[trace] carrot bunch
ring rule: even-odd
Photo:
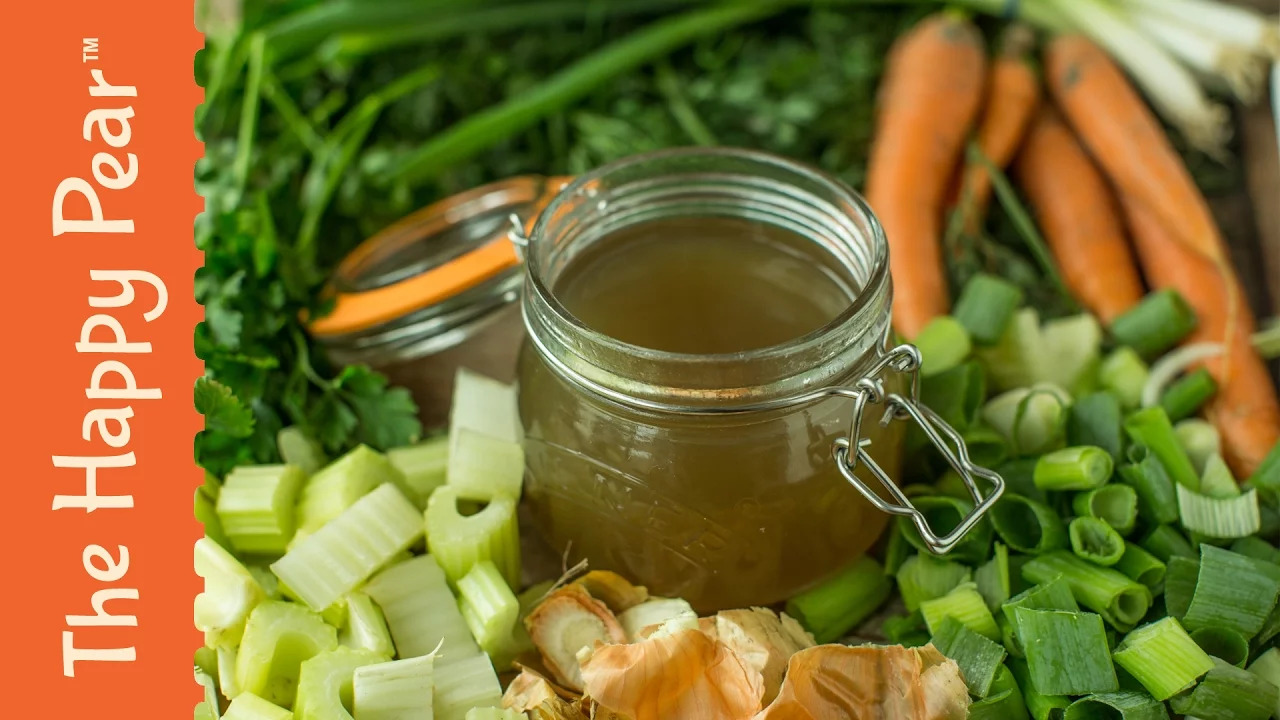
[[[979,30],[961,18],[942,13],[928,17],[901,38],[890,55],[877,119],[876,140],[868,166],[867,199],[885,227],[895,288],[894,327],[911,339],[933,318],[949,312],[949,292],[941,249],[942,218],[954,206],[967,232],[979,231],[992,187],[986,163],[962,162],[964,147],[971,134],[991,166],[1010,166],[1033,211],[1069,290],[1106,326],[1142,300],[1146,286],[1176,289],[1198,314],[1199,327],[1186,342],[1222,343],[1225,353],[1204,362],[1220,387],[1206,414],[1221,432],[1224,457],[1241,478],[1250,475],[1280,438],[1280,408],[1265,365],[1249,340],[1255,326],[1209,206],[1150,110],[1107,54],[1083,36],[1065,35],[1049,41],[1044,56],[1048,99],[1041,100],[1040,81],[1029,63],[1030,33],[1012,25],[996,58],[987,62]]]

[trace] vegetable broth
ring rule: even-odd
[[[685,598],[701,612],[778,602],[822,580],[860,556],[882,531],[888,517],[876,510],[840,475],[831,454],[833,441],[847,433],[852,404],[838,399],[765,413],[717,416],[644,413],[606,402],[555,374],[527,344],[520,360],[521,416],[526,430],[527,495],[541,530],[557,551],[568,551],[571,562],[586,557],[593,568],[614,570],[647,586],[653,594]],[[703,217],[654,220],[613,232],[572,258],[553,281],[552,292],[568,312],[590,329],[641,348],[696,356],[724,373],[725,388],[734,388],[750,353],[820,332],[849,308],[857,292],[836,270],[837,260],[813,241],[780,228],[738,219]],[[897,475],[901,424],[887,429],[866,422],[874,458],[892,475]]]

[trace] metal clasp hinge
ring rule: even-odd
[[[833,445],[833,454],[840,472],[869,502],[882,511],[893,515],[909,517],[929,549],[937,554],[945,554],[956,546],[1003,494],[1005,484],[1000,474],[972,463],[962,436],[930,408],[919,403],[921,354],[916,346],[904,344],[885,351],[878,345],[878,361],[846,396],[854,400],[855,405],[847,437],[837,439]],[[883,427],[896,420],[909,418],[917,424],[960,477],[972,497],[974,506],[955,528],[940,537],[930,526],[924,514],[913,505],[905,493],[865,450],[870,441],[862,438],[863,418],[869,407],[879,405],[886,407],[878,423]],[[885,391],[883,375],[887,370],[907,375],[910,381],[909,397]],[[865,465],[893,500],[886,500],[854,474],[859,465]],[[992,486],[984,495],[975,478],[981,478]]]

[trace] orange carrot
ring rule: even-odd
[[[1033,121],[1013,166],[1019,183],[1034,210],[1041,229],[1061,270],[1065,282],[1077,299],[1106,325],[1140,301],[1144,291],[1134,258],[1126,239],[1123,221],[1116,199],[1106,181],[1060,116],[1048,106],[1043,106]]]
[[[1006,31],[1000,55],[995,58],[988,73],[986,95],[976,140],[982,152],[995,166],[1003,169],[1009,163],[1022,140],[1036,108],[1040,95],[1040,84],[1027,56],[1034,39],[1034,33],[1027,25],[1015,24]],[[993,190],[985,163],[970,162],[965,165],[956,195],[964,214],[964,229],[971,234],[978,232]]]
[[[878,103],[875,139],[869,159],[866,198],[883,226],[890,248],[890,267],[894,285],[893,321],[898,331],[910,339],[932,318],[949,312],[949,298],[940,242],[943,209],[949,184],[981,102],[986,62],[981,35],[970,22],[942,12],[926,18],[898,39],[890,53]]]
[[[1242,291],[1233,276],[1224,276],[1214,262],[1187,248],[1159,221],[1155,214],[1132,198],[1125,196],[1122,201],[1139,257],[1151,283],[1157,288],[1174,287],[1199,315],[1199,325],[1188,342],[1225,343],[1225,353],[1203,363],[1219,383],[1219,391],[1207,409],[1207,417],[1221,433],[1224,457],[1239,478],[1247,478],[1255,471],[1267,453],[1280,439],[1280,405],[1265,363],[1255,350],[1250,339],[1254,324],[1245,304]],[[1231,301],[1227,296],[1235,296],[1234,303],[1244,309],[1235,323],[1230,323],[1220,309]]]

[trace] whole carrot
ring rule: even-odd
[[[1053,109],[1046,105],[1037,112],[1014,164],[1015,175],[1037,217],[1041,229],[1061,270],[1065,282],[1077,299],[1106,325],[1140,301],[1144,291],[1134,258],[1127,241],[1121,211],[1110,187],[1072,132]]]
[[[981,35],[971,22],[942,13],[929,16],[897,40],[889,55],[878,102],[875,138],[869,159],[866,198],[885,230],[890,250],[890,264],[894,286],[893,320],[898,331],[910,339],[933,317],[947,313],[950,304],[940,242],[942,215],[949,185],[968,134],[981,104],[986,62]]]
[[[978,147],[992,164],[1002,169],[1008,165],[1022,141],[1040,98],[1040,84],[1027,56],[1034,41],[1034,33],[1028,25],[1016,24],[1009,27],[1004,36],[1000,53],[993,61],[988,73],[985,98],[977,136]],[[977,232],[985,215],[992,191],[991,179],[984,162],[970,162],[965,165],[956,197],[963,214],[963,226],[970,235]]]
[[[1197,313],[1200,324],[1187,342],[1224,343],[1225,353],[1203,363],[1219,384],[1218,392],[1207,409],[1207,417],[1220,431],[1225,459],[1239,478],[1246,478],[1254,472],[1268,452],[1280,439],[1280,405],[1264,362],[1252,345],[1250,338],[1254,323],[1234,276],[1222,274],[1216,263],[1195,253],[1179,241],[1151,211],[1131,197],[1123,196],[1122,202],[1138,254],[1150,282],[1157,288],[1174,287]],[[1222,309],[1230,303],[1242,309],[1233,321]]]

